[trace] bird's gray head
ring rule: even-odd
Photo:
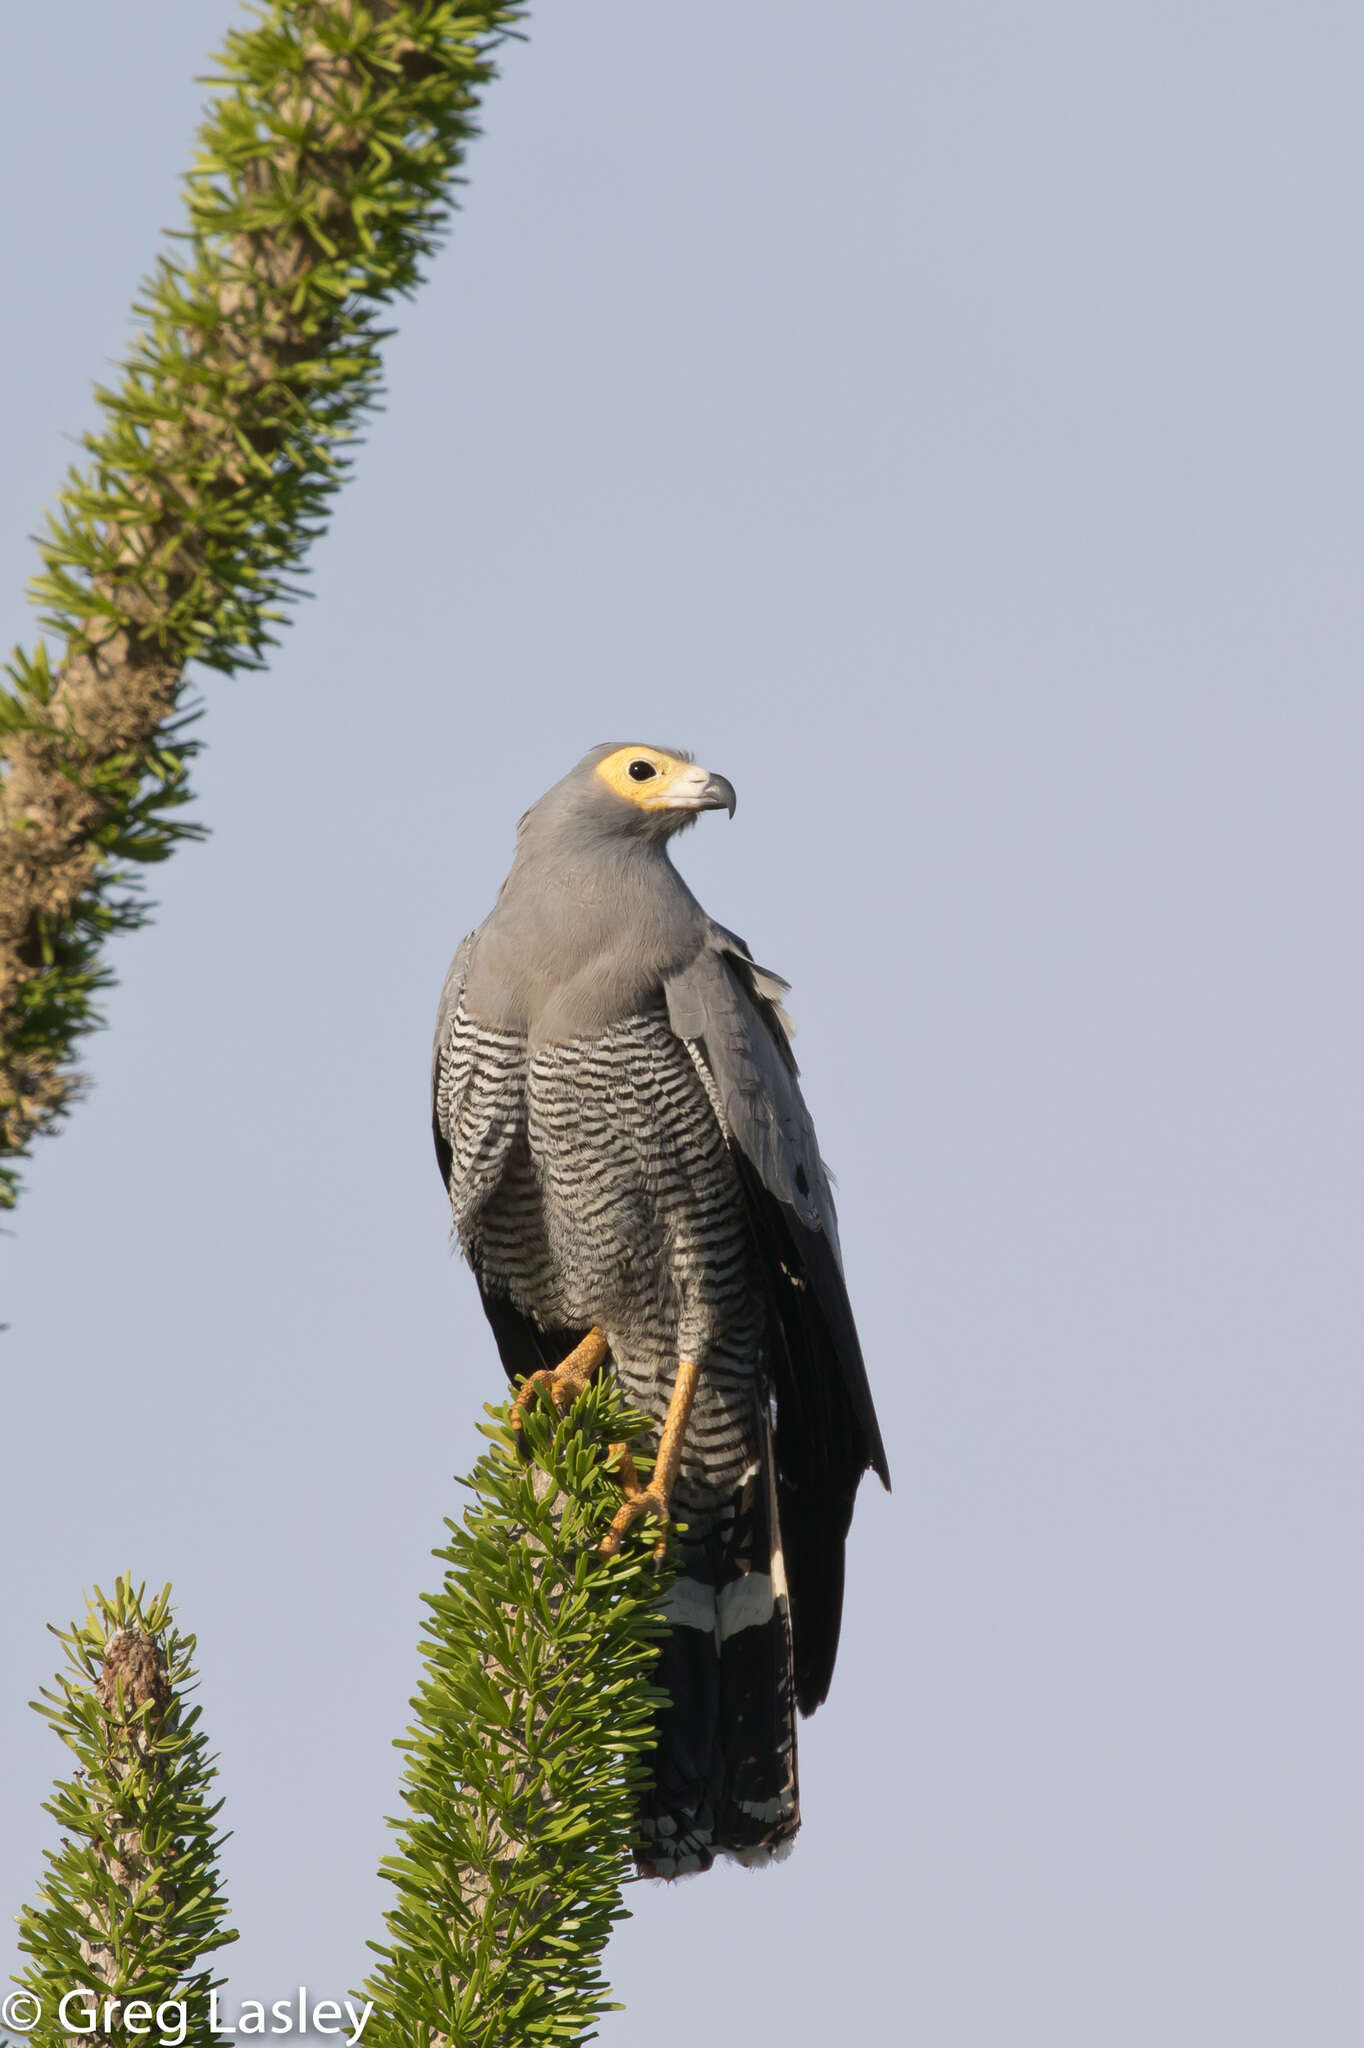
[[[737,799],[730,781],[693,763],[688,753],[643,744],[610,742],[594,748],[523,817],[522,827],[542,825],[591,837],[628,837],[659,842],[667,839],[705,810],[725,809],[732,817]]]

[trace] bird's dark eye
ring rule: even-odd
[[[629,764],[627,771],[630,778],[638,782],[642,782],[655,777],[658,771],[652,763],[643,759],[636,759]]]

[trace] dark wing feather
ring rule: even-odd
[[[768,1292],[778,1498],[791,1603],[799,1705],[807,1714],[827,1696],[841,1621],[844,1545],[859,1479],[869,1467],[889,1486],[888,1468],[842,1270],[834,1205],[779,1003],[787,984],[754,963],[741,939],[714,926],[710,944],[666,986],[670,1022],[677,1035],[697,1044],[705,1057],[744,1186]]]
[[[493,1332],[504,1370],[512,1383],[538,1370],[557,1367],[587,1332],[583,1331],[542,1331],[507,1299],[489,1294],[477,1275],[483,1308]],[[453,1156],[450,1142],[442,1123],[440,1091],[441,1061],[445,1041],[458,1011],[467,974],[469,958],[477,932],[465,937],[453,958],[442,989],[433,1043],[431,1087],[433,1137],[443,1186],[448,1190]]]
[[[453,1156],[450,1143],[442,1124],[440,1090],[442,1056],[447,1037],[459,1009],[475,934],[471,933],[464,938],[451,961],[441,992],[433,1041],[431,1075],[431,1108],[433,1136],[442,1182],[448,1193]]]
[[[506,1297],[493,1295],[485,1290],[480,1279],[479,1286],[482,1304],[497,1345],[500,1358],[509,1383],[513,1384],[539,1370],[553,1370],[570,1354],[588,1333],[584,1330],[542,1330]]]

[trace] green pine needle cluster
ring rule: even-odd
[[[225,673],[260,666],[297,587],[302,557],[323,526],[365,414],[380,393],[381,307],[414,289],[444,230],[493,52],[519,20],[522,0],[266,0],[252,27],[228,36],[185,190],[187,222],[144,286],[135,308],[138,328],[119,383],[98,392],[101,422],[85,439],[86,466],[70,474],[41,546],[44,569],[33,587],[55,645],[13,654],[0,711],[0,1199],[14,1200],[16,1158],[66,1111],[78,1086],[71,1068],[78,1038],[99,1021],[103,941],[147,916],[139,873],[197,831],[183,816],[194,744],[182,699],[188,663]]]
[[[365,1990],[377,2007],[370,2034],[377,2048],[513,2048],[582,2042],[611,2002],[598,1963],[614,1922],[623,1917],[637,1792],[646,1781],[659,1693],[649,1679],[665,1624],[658,1610],[662,1579],[651,1556],[656,1529],[634,1530],[619,1557],[604,1562],[595,1551],[621,1498],[606,1448],[647,1428],[610,1383],[594,1383],[562,1424],[540,1408],[527,1413],[519,1452],[503,1408],[486,1431],[491,1447],[473,1473],[474,1502],[437,1553],[446,1575],[424,1625],[424,1674],[409,1734],[398,1852],[382,1866],[398,1892],[379,1966]]]
[[[32,1959],[16,1982],[40,2002],[41,2018],[29,2038],[39,2048],[57,2048],[78,2031],[97,2048],[156,2038],[150,2020],[164,2002],[185,2002],[185,2048],[210,2048],[209,1993],[215,1983],[203,1959],[237,1937],[223,1925],[226,1906],[216,1863],[221,1841],[210,1789],[215,1774],[191,1694],[195,1641],[172,1626],[168,1587],[152,1598],[123,1577],[110,1598],[97,1589],[84,1623],[56,1633],[67,1651],[68,1668],[36,1704],[77,1760],[75,1773],[56,1784],[46,1807],[62,1833],[34,1903],[21,1914],[19,1946]],[[63,2028],[58,2012],[62,1996],[78,1989],[89,1993],[69,2015],[82,2024]],[[91,2033],[83,2023],[86,2005],[95,2007],[99,2023]],[[126,2012],[139,1999],[151,2005],[152,2015]]]
[[[413,1725],[396,1746],[406,1755],[397,1851],[382,1866],[397,1895],[364,1997],[375,2002],[365,2048],[573,2048],[613,2004],[599,1964],[630,1878],[637,1795],[647,1782],[660,1691],[650,1681],[666,1623],[659,1606],[671,1572],[654,1564],[655,1525],[632,1529],[619,1556],[603,1561],[596,1549],[621,1498],[609,1450],[649,1428],[610,1382],[593,1384],[563,1421],[537,1403],[514,1434],[508,1406],[488,1410],[488,1447],[466,1484],[474,1495],[461,1521],[448,1520],[442,1589],[426,1598],[422,1675]],[[28,1965],[16,1981],[42,2004],[35,2048],[70,2048],[57,2011],[64,1993],[87,1988],[99,2015],[92,2048],[150,2048],[161,2036],[130,2003],[185,2002],[185,2048],[212,2048],[209,1955],[237,1937],[225,1927],[210,1761],[190,1694],[194,1640],[172,1626],[169,1587],[153,1599],[121,1578],[111,1599],[97,1590],[84,1624],[60,1633],[71,1669],[37,1705],[78,1760],[47,1806],[63,1836],[19,1932]]]

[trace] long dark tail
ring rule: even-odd
[[[641,1802],[638,1868],[643,1875],[671,1878],[708,1869],[719,1854],[753,1865],[770,1861],[799,1829],[795,1689],[791,1626],[775,1494],[770,1428],[764,1414],[759,1431],[760,1454],[721,1511],[696,1520],[680,1538],[681,1568],[664,1602],[673,1626],[661,1652],[655,1680],[670,1696],[660,1713],[653,1786]],[[688,1520],[685,1501],[674,1499],[678,1520]]]

